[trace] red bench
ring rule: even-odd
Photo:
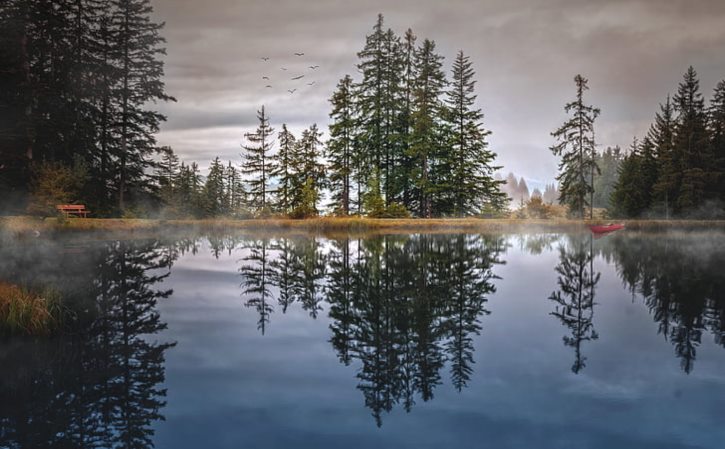
[[[86,218],[90,211],[87,210],[84,205],[57,205],[56,208],[57,210],[65,215],[65,217],[76,216]]]

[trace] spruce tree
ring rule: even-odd
[[[174,101],[173,97],[166,94],[162,78],[164,73],[162,57],[166,52],[162,46],[166,40],[159,34],[164,25],[153,22],[151,17],[153,10],[149,0],[109,0],[113,6],[110,21],[116,67],[118,71],[118,84],[117,91],[119,107],[119,119],[115,131],[119,137],[119,145],[116,156],[116,170],[118,174],[118,206],[122,213],[126,208],[126,195],[130,188],[146,188],[146,169],[152,166],[151,155],[157,151],[155,135],[158,131],[161,123],[166,117],[148,106],[160,101]]]
[[[318,129],[315,123],[308,129],[304,130],[298,144],[298,156],[296,157],[298,166],[297,173],[298,182],[301,182],[300,187],[296,187],[296,204],[301,204],[304,196],[305,207],[309,206],[309,198],[314,194],[314,202],[313,207],[316,212],[317,201],[322,190],[326,185],[326,178],[325,167],[322,163],[321,158],[322,143],[320,139],[322,134]]]
[[[330,117],[333,121],[329,128],[330,139],[327,144],[327,154],[330,185],[332,190],[333,198],[332,209],[342,215],[350,214],[351,190],[353,178],[353,158],[355,129],[354,106],[354,99],[352,79],[348,74],[338,82],[337,88],[330,101],[333,107]]]
[[[655,121],[648,134],[655,146],[657,165],[657,179],[653,187],[653,203],[657,209],[663,211],[665,216],[669,217],[678,193],[681,182],[680,158],[674,146],[675,123],[673,106],[669,94],[665,103],[660,105],[660,110],[655,117]]]
[[[275,170],[275,165],[270,153],[273,145],[272,138],[274,130],[269,123],[269,118],[266,113],[263,105],[257,116],[259,124],[255,132],[244,134],[250,144],[242,145],[244,152],[243,156],[242,174],[248,177],[248,193],[251,207],[265,214],[269,206],[268,197],[269,191],[268,186],[271,175]]]
[[[709,118],[709,128],[711,149],[710,152],[713,158],[717,179],[712,185],[713,189],[713,197],[718,198],[719,192],[720,208],[725,207],[725,80],[721,80],[715,88],[708,112]]]
[[[175,189],[179,172],[179,158],[170,147],[164,147],[161,149],[162,157],[157,169],[157,181],[160,187],[159,191],[161,199],[169,206],[174,201]]]
[[[595,152],[594,133],[594,122],[601,110],[584,103],[584,94],[588,87],[588,80],[580,75],[576,75],[574,79],[577,91],[576,99],[566,104],[565,109],[566,113],[573,115],[561,127],[551,134],[558,142],[550,148],[554,155],[561,157],[558,179],[560,187],[559,203],[568,205],[571,212],[576,214],[580,219],[585,217],[585,209],[589,204],[587,197],[593,190],[588,178],[595,164],[593,156]]]
[[[240,211],[244,205],[245,195],[243,184],[239,171],[229,160],[225,173],[225,177],[226,207],[229,214],[234,215],[240,212]]]
[[[399,116],[399,135],[401,148],[398,163],[398,170],[396,182],[396,190],[400,191],[402,196],[402,204],[409,210],[413,210],[413,186],[411,181],[414,160],[410,157],[410,149],[412,126],[413,91],[416,77],[415,66],[416,42],[417,38],[410,28],[405,33],[401,49],[402,53],[403,72],[402,83],[402,97],[401,112]]]
[[[707,119],[703,97],[699,90],[699,80],[693,67],[689,67],[680,84],[677,93],[674,98],[674,108],[677,114],[674,143],[674,151],[679,161],[679,169],[682,174],[681,182],[677,196],[675,207],[676,213],[688,213],[693,211],[702,204],[706,197],[708,183],[713,181],[712,170],[712,159],[709,152],[710,148],[707,132]]]
[[[293,207],[294,187],[300,187],[295,185],[295,175],[294,171],[295,165],[296,148],[297,144],[295,137],[287,128],[286,124],[282,124],[282,130],[278,135],[279,145],[279,149],[275,157],[275,161],[274,172],[271,174],[276,177],[278,186],[276,193],[277,201],[276,206],[278,210],[284,214],[290,213]]]
[[[225,174],[224,166],[217,156],[212,162],[204,186],[202,196],[202,204],[204,216],[215,217],[226,212],[225,201]]]
[[[594,177],[594,195],[593,206],[597,208],[608,208],[610,205],[610,199],[617,179],[619,167],[622,161],[621,149],[617,146],[613,147],[607,147],[601,154],[597,152],[596,159],[596,163],[600,170],[599,174]],[[555,188],[551,186],[554,191],[554,198],[556,198]],[[549,186],[546,187],[548,192]],[[546,199],[546,191],[544,196]]]
[[[441,124],[444,107],[440,98],[442,93],[446,86],[445,75],[442,70],[443,57],[435,53],[435,42],[426,39],[417,53],[415,63],[416,78],[413,93],[413,105],[411,143],[409,152],[415,161],[413,175],[418,201],[418,216],[426,218],[431,217],[433,213],[432,205],[437,188],[430,176],[436,157],[440,151],[442,144]]]
[[[372,33],[366,37],[366,42],[363,50],[358,53],[359,62],[357,67],[363,77],[357,88],[357,105],[359,109],[360,123],[360,132],[358,136],[366,163],[378,168],[381,166],[384,146],[384,132],[383,128],[385,115],[384,106],[385,70],[387,62],[385,51],[385,36],[383,15],[379,14]]]
[[[497,155],[489,149],[485,138],[492,133],[482,126],[483,114],[480,109],[475,108],[476,96],[474,92],[476,82],[473,78],[475,74],[469,58],[460,50],[453,64],[451,87],[447,92],[448,113],[447,117],[451,131],[448,156],[450,169],[449,194],[452,200],[453,215],[462,216],[477,213],[486,205],[493,210],[499,210],[505,207],[506,197],[500,190],[500,186],[504,182],[493,180],[493,173],[502,167],[492,165]]]
[[[611,199],[612,208],[615,215],[632,218],[638,218],[648,206],[648,190],[644,187],[643,176],[643,164],[642,147],[635,137],[630,148],[629,154],[624,157],[619,169],[618,178],[613,191]]]

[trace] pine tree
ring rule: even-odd
[[[721,80],[715,88],[708,112],[709,118],[709,128],[711,149],[710,152],[713,158],[717,175],[717,180],[711,185],[714,187],[712,196],[716,198],[719,191],[720,208],[725,207],[725,80]]]
[[[162,157],[157,169],[157,177],[160,190],[160,197],[168,206],[174,201],[176,182],[179,171],[179,158],[170,147],[163,147],[161,150]]]
[[[243,157],[242,174],[249,177],[247,181],[249,186],[247,194],[251,196],[250,201],[251,207],[265,214],[270,205],[268,201],[268,186],[271,175],[275,170],[274,161],[270,154],[273,146],[272,138],[274,130],[269,123],[269,117],[266,115],[264,105],[257,115],[260,124],[254,133],[245,133],[245,137],[250,143],[242,146],[244,152]]]
[[[277,178],[278,184],[276,193],[277,199],[276,208],[285,214],[290,213],[293,207],[293,202],[295,182],[295,176],[294,169],[297,143],[295,137],[287,128],[286,124],[282,124],[282,131],[278,134],[279,144],[279,149],[275,157],[275,163],[273,175]]]
[[[114,48],[115,64],[118,71],[118,99],[120,111],[119,121],[116,125],[116,132],[120,139],[117,156],[118,207],[122,213],[126,208],[126,194],[130,188],[146,188],[146,179],[145,170],[153,165],[150,156],[157,151],[154,133],[158,132],[160,123],[165,120],[164,116],[156,111],[149,109],[149,105],[159,101],[174,101],[173,97],[166,94],[164,89],[162,56],[166,53],[162,46],[166,40],[159,34],[164,25],[153,22],[151,16],[153,11],[149,0],[109,0],[113,6],[110,24]]]
[[[384,93],[385,67],[387,63],[385,51],[385,32],[383,28],[384,22],[383,15],[379,14],[372,33],[366,37],[366,42],[363,50],[358,53],[359,62],[357,66],[362,75],[362,79],[357,88],[357,105],[359,109],[360,125],[360,131],[358,137],[361,143],[361,149],[366,163],[378,168],[381,166],[383,153],[385,147],[383,126],[385,117],[384,104]]]
[[[309,128],[304,130],[298,144],[298,152],[296,164],[298,168],[295,170],[298,180],[303,188],[296,187],[295,191],[297,196],[295,203],[300,205],[306,189],[308,198],[310,189],[314,192],[315,203],[313,207],[316,212],[317,200],[321,191],[326,185],[326,178],[325,167],[320,160],[322,145],[320,138],[322,134],[318,129],[315,123]],[[307,183],[311,183],[310,187]]]
[[[652,126],[648,135],[655,145],[656,150],[657,168],[658,177],[653,188],[653,201],[658,209],[663,209],[666,217],[668,217],[678,194],[681,181],[680,158],[674,147],[675,124],[673,107],[669,95],[664,104],[660,104],[660,110],[655,117],[655,122]]]
[[[493,173],[502,167],[493,166],[496,154],[489,150],[485,138],[492,133],[482,127],[483,113],[475,107],[476,96],[474,92],[475,87],[474,72],[469,58],[459,51],[453,65],[451,88],[447,91],[447,102],[449,110],[448,119],[451,132],[448,159],[451,172],[448,191],[452,199],[453,215],[462,216],[480,212],[484,205],[495,211],[505,208],[506,199],[499,186],[503,183],[493,179]]]
[[[588,89],[588,80],[578,74],[574,79],[577,90],[576,100],[566,104],[565,109],[566,113],[572,113],[572,117],[551,135],[559,142],[550,148],[553,154],[562,158],[559,164],[560,174],[556,177],[560,185],[560,203],[568,205],[571,212],[576,213],[579,218],[585,218],[585,207],[589,205],[587,195],[591,193],[592,187],[588,179],[591,173],[595,168],[595,162],[593,156],[595,152],[594,133],[594,122],[601,110],[584,103],[584,93]]]
[[[555,184],[547,184],[543,195],[543,199],[544,203],[548,204],[552,204],[558,200],[559,194]],[[607,199],[608,202],[608,196]]]
[[[622,161],[621,149],[617,146],[613,147],[608,147],[601,153],[596,153],[596,163],[600,170],[599,174],[594,177],[594,193],[593,206],[596,208],[608,208],[610,205],[610,199],[617,179],[619,167]],[[556,193],[554,187],[554,199],[556,199]]]
[[[412,127],[413,92],[416,78],[415,66],[416,44],[417,38],[409,27],[404,36],[401,48],[403,73],[401,91],[401,109],[399,117],[399,131],[400,149],[397,162],[398,168],[395,181],[395,190],[400,192],[402,203],[408,210],[413,210],[414,206],[412,175],[414,161],[410,154],[410,150]]]
[[[523,203],[527,202],[530,198],[530,194],[528,186],[524,178],[521,176],[518,182],[517,197],[513,200],[517,200]]]
[[[329,128],[330,139],[327,144],[327,156],[329,163],[328,168],[331,188],[333,193],[333,210],[342,215],[348,215],[350,212],[352,180],[353,176],[353,157],[355,128],[352,78],[347,74],[337,85],[337,89],[330,101],[333,106],[330,116],[333,121]]]
[[[202,204],[204,216],[215,217],[226,212],[225,201],[225,174],[224,166],[217,156],[212,162],[204,186],[202,196]]]
[[[643,166],[648,165],[651,169],[653,164],[651,160],[645,161],[643,154],[643,146],[635,138],[630,148],[630,153],[624,157],[619,170],[618,178],[611,197],[612,209],[616,215],[633,218],[639,218],[649,205],[649,189],[645,186],[645,182]],[[651,153],[651,143],[646,146],[648,152]],[[650,155],[647,159],[651,159]]]
[[[225,173],[225,188],[226,208],[229,214],[234,215],[238,214],[244,205],[245,199],[245,194],[242,180],[239,172],[234,166],[231,161],[229,161]]]
[[[418,216],[427,218],[433,215],[432,206],[437,187],[430,175],[434,168],[435,158],[438,154],[442,145],[441,125],[443,107],[440,97],[446,86],[445,76],[442,70],[443,57],[435,53],[435,42],[426,39],[416,55],[415,65],[416,77],[413,95],[413,103],[411,144],[409,150],[410,154],[415,160],[415,168],[413,173],[418,199]]]
[[[709,153],[710,148],[707,132],[707,119],[703,97],[699,90],[699,82],[694,67],[689,67],[682,81],[674,98],[674,107],[677,114],[674,144],[674,151],[679,161],[679,166],[682,176],[675,205],[675,211],[679,213],[688,213],[701,205],[706,198],[706,190],[709,183],[713,181],[712,170],[712,159]]]
[[[356,87],[357,117],[359,121],[359,131],[357,137],[359,148],[363,155],[360,165],[368,164],[381,172],[383,188],[387,203],[393,202],[399,194],[400,188],[396,180],[400,172],[399,163],[404,146],[400,118],[404,110],[403,69],[405,63],[404,48],[399,39],[391,29],[385,30],[383,15],[379,14],[372,33],[366,37],[366,44],[358,54],[360,60],[358,68],[362,75],[362,80]],[[366,177],[358,181],[358,187],[367,183]]]

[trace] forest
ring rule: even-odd
[[[606,209],[607,216],[636,218],[725,217],[725,80],[720,82],[706,105],[695,70],[690,66],[672,98],[667,96],[645,136],[635,140],[626,152],[614,146],[598,150],[594,125],[602,110],[585,102],[588,80],[579,74],[575,78],[576,96],[565,105],[566,121],[542,141],[560,161],[557,185],[546,185],[546,192],[530,192],[514,179],[503,179],[496,154],[489,146],[483,111],[477,106],[476,75],[471,58],[460,50],[453,58],[449,74],[433,39],[419,39],[410,28],[401,36],[386,27],[381,13],[357,55],[356,76],[344,75],[330,95],[329,122],[325,130],[314,123],[296,137],[285,124],[273,123],[274,112],[259,106],[256,129],[240,136],[241,158],[235,161],[212,160],[204,175],[196,161],[181,161],[172,148],[159,145],[156,137],[166,117],[158,111],[158,103],[177,101],[164,86],[164,24],[152,20],[152,0],[69,0],[55,1],[7,0],[0,8],[0,185],[0,213],[54,216],[56,204],[86,204],[95,217],[236,218],[283,216],[302,218],[323,214],[380,217],[549,217],[547,206],[558,201],[572,218],[592,218],[594,209]]]

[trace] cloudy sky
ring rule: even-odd
[[[478,103],[485,113],[485,126],[493,131],[490,142],[506,172],[513,171],[536,183],[554,179],[558,162],[547,149],[553,143],[550,134],[565,118],[562,106],[574,95],[573,76],[579,72],[590,80],[589,101],[603,110],[596,129],[600,145],[628,145],[634,136],[644,134],[659,104],[675,87],[690,64],[698,71],[704,93],[708,98],[718,80],[725,78],[725,0],[395,0],[203,0],[154,0],[156,19],[166,22],[167,51],[167,89],[179,102],[160,106],[169,117],[159,137],[160,144],[172,146],[185,161],[197,160],[203,168],[215,156],[240,162],[239,149],[244,133],[254,128],[256,110],[264,104],[277,131],[284,122],[296,131],[317,122],[324,130],[328,122],[329,98],[338,80],[348,73],[357,79],[356,57],[379,12],[385,15],[386,25],[401,34],[410,26],[419,38],[432,38],[446,59],[446,71],[459,48],[472,57],[477,74]],[[289,78],[304,74],[296,83]],[[294,56],[294,52],[305,52],[303,57]],[[309,65],[321,66],[312,72]],[[286,90],[298,88],[293,95]]]

